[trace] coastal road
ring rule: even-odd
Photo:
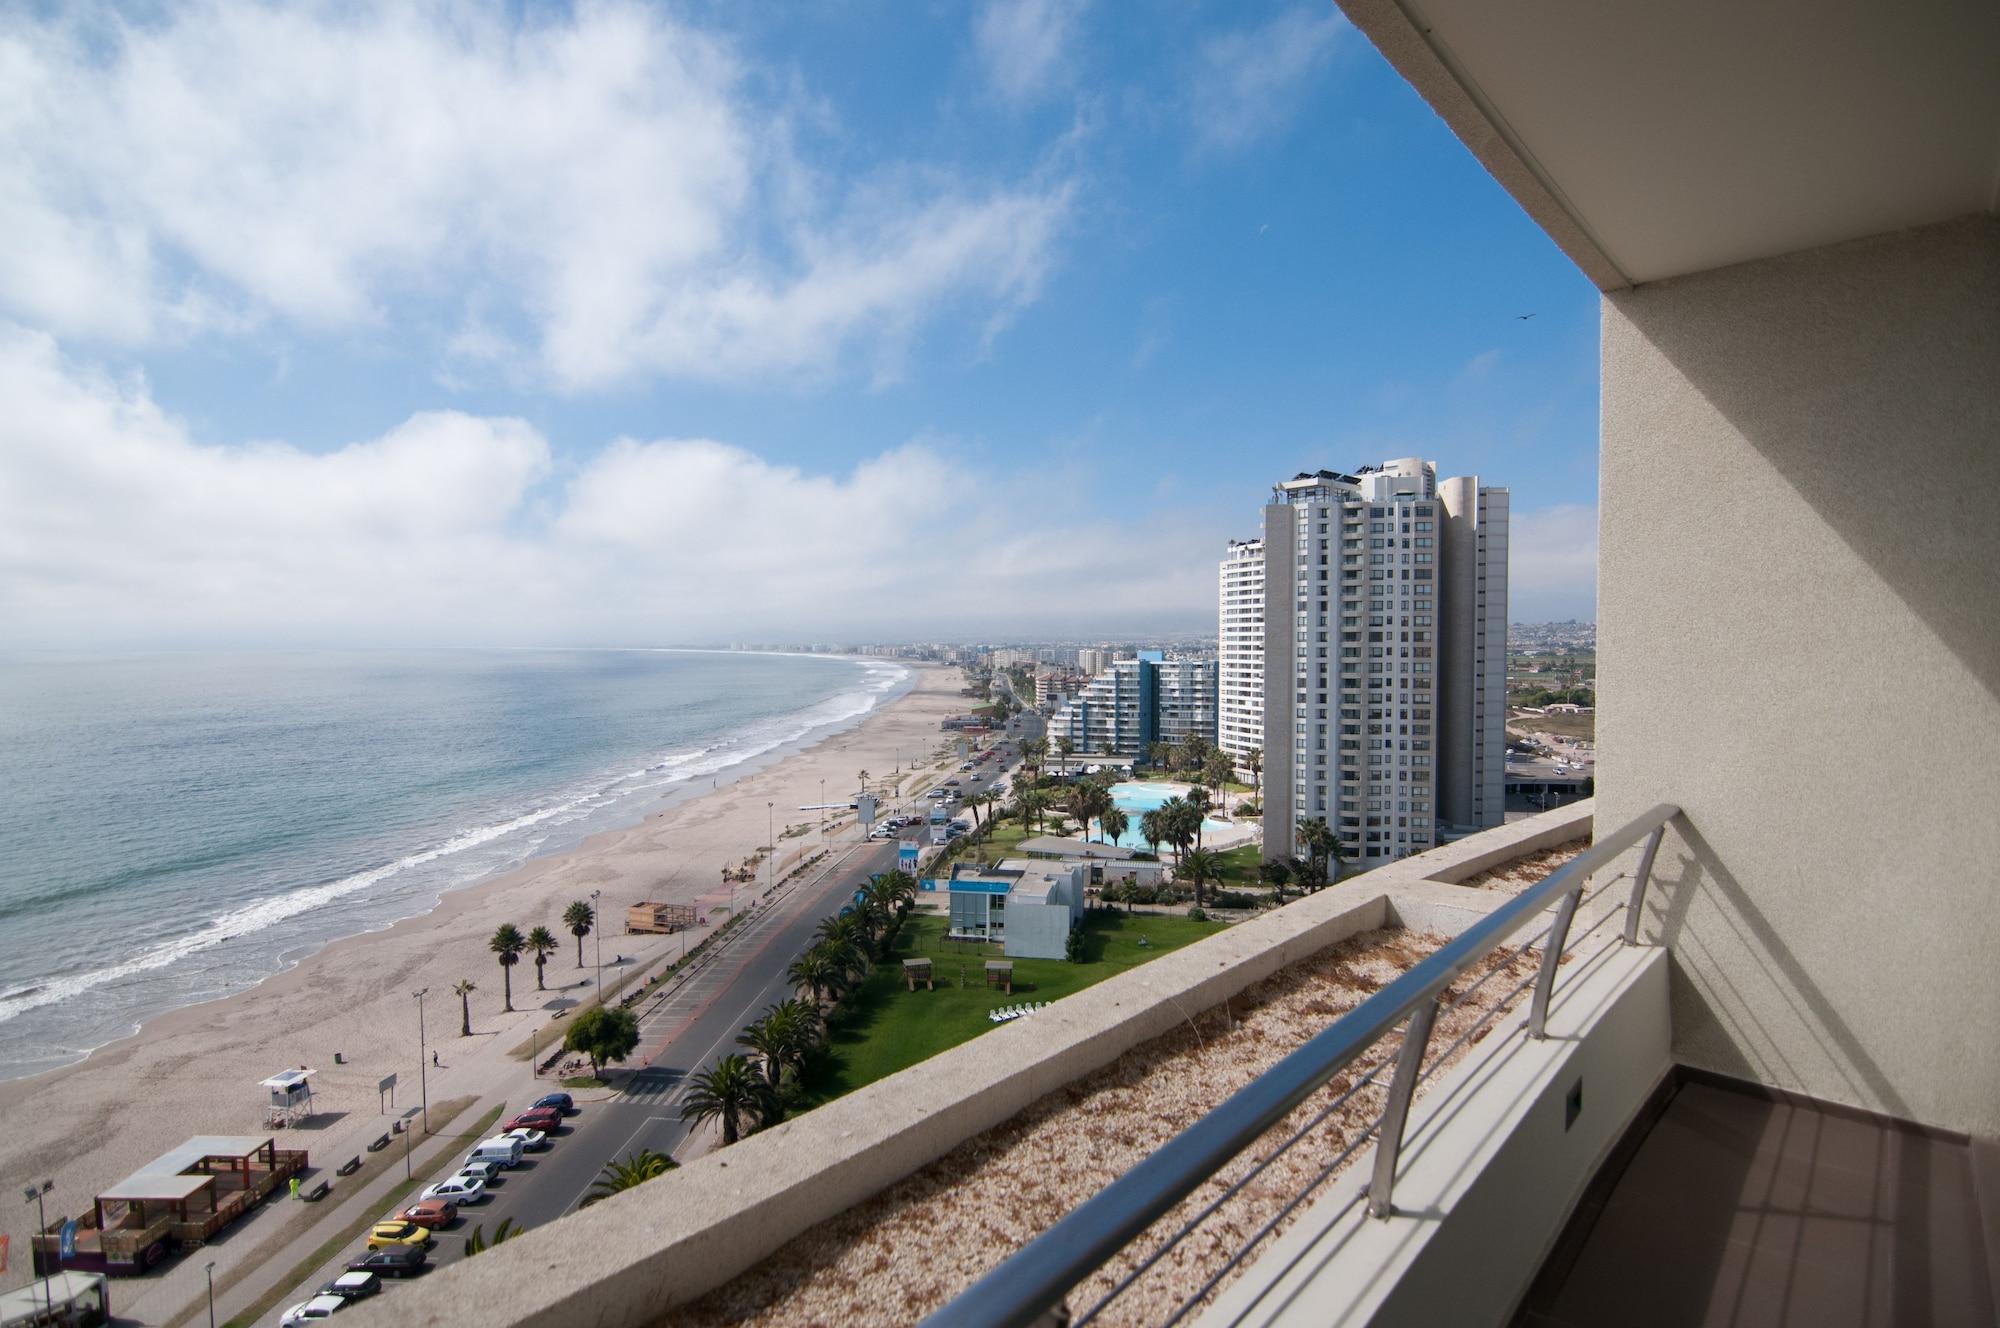
[[[450,1230],[440,1232],[433,1259],[447,1262],[461,1256],[465,1237],[476,1224],[489,1233],[505,1217],[534,1228],[574,1210],[608,1161],[647,1149],[675,1155],[690,1133],[679,1114],[689,1078],[736,1051],[736,1035],[770,1005],[795,994],[784,972],[809,943],[816,925],[846,905],[870,875],[894,868],[898,843],[891,839],[847,845],[842,863],[816,886],[797,889],[752,918],[725,952],[658,1006],[642,1006],[640,1049],[624,1091],[612,1100],[584,1104],[564,1125],[549,1149],[531,1158],[531,1164],[504,1176],[487,1201],[468,1210]],[[1011,760],[1012,744],[1003,744],[1003,754],[968,773],[951,772],[968,794],[989,789]],[[525,1107],[543,1089],[523,1090],[518,1106]],[[928,811],[928,799],[920,799],[904,812]]]

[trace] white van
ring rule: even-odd
[[[491,1138],[479,1144],[468,1156],[467,1161],[482,1163],[501,1168],[514,1168],[520,1164],[523,1154],[523,1141],[518,1138],[503,1135]]]

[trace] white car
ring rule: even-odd
[[[486,1196],[486,1184],[480,1177],[461,1174],[431,1186],[422,1191],[420,1198],[449,1200],[461,1206],[479,1202]]]
[[[280,1321],[283,1328],[293,1328],[327,1319],[347,1306],[347,1298],[338,1295],[323,1294],[293,1306],[285,1312]]]
[[[536,1152],[544,1150],[550,1146],[547,1135],[541,1131],[523,1127],[507,1132],[508,1136],[521,1140],[523,1152]]]
[[[498,1173],[500,1169],[496,1163],[468,1158],[461,1165],[457,1173],[458,1177],[475,1177],[483,1183],[490,1183]]]

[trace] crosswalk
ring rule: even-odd
[[[644,1068],[633,1075],[621,1096],[620,1101],[661,1104],[677,1092],[684,1076],[680,1070],[656,1066]]]

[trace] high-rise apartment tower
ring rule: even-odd
[[[1262,540],[1231,540],[1227,554],[1220,566],[1220,609],[1218,639],[1218,746],[1240,763],[1251,750],[1263,747],[1264,565]]]
[[[1263,729],[1266,857],[1297,854],[1296,828],[1306,818],[1323,818],[1335,832],[1343,860],[1361,868],[1434,847],[1441,829],[1473,829],[1501,824],[1504,808],[1504,736],[1508,494],[1505,489],[1481,488],[1475,477],[1437,481],[1434,465],[1409,457],[1347,473],[1320,471],[1277,484],[1264,514]]]

